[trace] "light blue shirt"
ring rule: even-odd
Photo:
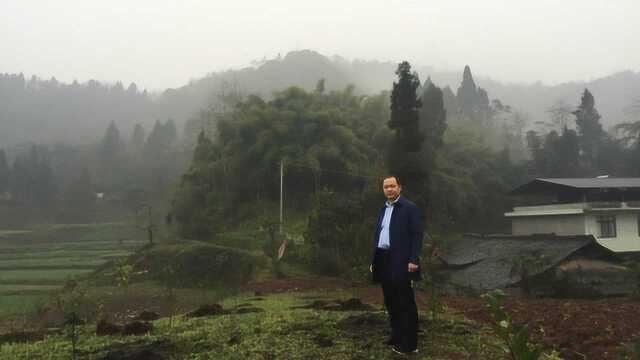
[[[389,233],[390,223],[394,207],[399,198],[399,196],[392,202],[387,201],[385,204],[385,212],[382,220],[381,227],[380,235],[379,237],[378,248],[385,249],[390,249],[390,240]]]

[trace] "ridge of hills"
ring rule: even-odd
[[[0,74],[0,148],[27,142],[38,142],[47,144],[66,142],[71,144],[90,143],[101,137],[109,122],[114,121],[124,135],[130,133],[136,123],[141,123],[148,131],[156,120],[174,119],[180,130],[189,118],[196,117],[200,111],[219,105],[221,97],[229,93],[256,94],[267,98],[274,92],[293,85],[312,90],[320,79],[325,79],[327,90],[341,89],[350,84],[355,85],[355,92],[369,94],[391,89],[397,64],[389,62],[353,60],[348,61],[338,56],[328,57],[311,50],[292,51],[283,57],[263,61],[252,67],[212,73],[178,88],[166,90],[158,94],[141,93],[133,83],[126,90],[120,82],[112,86],[104,85],[92,80],[83,84],[66,84],[57,82],[54,78],[48,81],[33,79],[26,81],[22,75]],[[529,128],[537,121],[543,121],[549,118],[547,111],[555,102],[562,101],[574,107],[579,103],[581,92],[587,87],[593,94],[605,128],[631,119],[623,110],[640,97],[640,72],[624,71],[594,80],[572,82],[555,85],[512,83],[502,83],[481,75],[475,75],[476,84],[488,91],[490,99],[498,99],[529,116]],[[440,87],[449,86],[455,92],[462,78],[462,72],[436,71],[432,67],[416,65],[414,69],[423,81],[429,78]]]

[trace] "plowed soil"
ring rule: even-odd
[[[538,299],[522,300],[505,300],[504,307],[517,323],[529,323],[533,333],[534,340],[550,348],[555,348],[566,359],[615,359],[624,344],[637,341],[640,334],[640,300],[623,298],[596,300]],[[462,314],[466,317],[479,322],[488,323],[492,319],[480,299],[468,298],[447,298],[443,300],[449,308]]]
[[[640,300],[629,298],[612,298],[595,300],[559,299],[508,299],[502,304],[517,323],[528,323],[531,329],[534,341],[550,349],[557,349],[565,360],[615,360],[620,352],[627,344],[640,340]],[[342,280],[323,278],[297,281],[285,280],[272,281],[250,284],[247,288],[252,288],[261,293],[341,288],[352,288],[353,293],[365,303],[382,305],[382,295],[378,287],[361,287],[354,289],[352,285]],[[442,300],[449,310],[481,323],[490,323],[492,320],[481,299],[472,298],[447,297]],[[416,298],[421,310],[427,310],[427,294],[419,293]]]

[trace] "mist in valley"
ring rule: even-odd
[[[523,350],[573,360],[580,352],[596,358],[617,354],[632,356],[634,320],[605,315],[610,333],[581,334],[603,346],[577,344],[561,318],[600,316],[583,297],[608,301],[587,284],[583,273],[541,287],[555,293],[536,296],[529,291],[529,274],[548,274],[549,258],[526,249],[509,260],[509,299],[492,292],[485,296],[452,281],[446,253],[473,234],[510,236],[513,227],[507,214],[523,200],[510,192],[538,178],[640,178],[640,30],[633,17],[640,9],[634,2],[569,1],[516,4],[499,0],[451,3],[358,1],[311,4],[282,1],[260,5],[250,2],[150,2],[95,4],[70,0],[54,5],[35,1],[1,4],[3,24],[0,28],[0,348],[0,358],[141,358],[150,353],[159,358],[308,358],[330,355],[342,360],[384,355],[387,319],[380,291],[370,284],[371,249],[379,209],[383,204],[382,180],[391,174],[402,180],[402,193],[422,210],[425,234],[419,251],[424,280],[415,284],[425,350],[419,357],[499,358],[516,350],[495,350],[512,340],[498,330],[492,335],[463,319],[498,327],[505,310],[490,304],[504,301],[520,311],[508,331],[521,331],[518,324],[539,319],[547,332],[523,331]],[[622,260],[608,253],[604,259],[625,276],[626,288],[636,289],[638,266],[633,257]],[[628,314],[638,310],[630,291],[610,305],[613,313]],[[539,300],[554,310],[540,313]],[[480,316],[487,303],[493,313]],[[576,256],[597,256],[576,250]]]

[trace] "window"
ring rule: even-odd
[[[616,221],[615,216],[598,216],[597,220],[600,226],[600,238],[614,238],[617,236],[616,229]]]

